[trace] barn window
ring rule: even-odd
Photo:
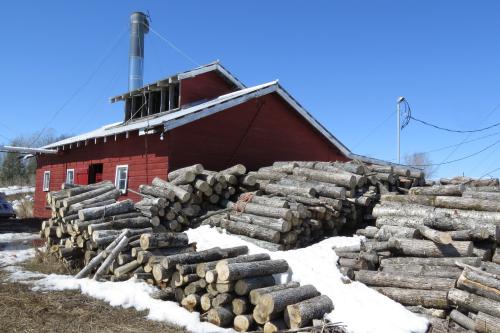
[[[74,169],[67,169],[66,178],[66,183],[69,184],[74,184]]]
[[[43,181],[43,191],[48,192],[50,189],[50,171],[46,171],[44,172]]]
[[[128,165],[119,165],[116,167],[115,184],[116,188],[120,190],[122,193],[126,193],[128,184]]]

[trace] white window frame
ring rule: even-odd
[[[43,180],[43,191],[46,192],[50,191],[50,184],[51,172],[49,171],[44,171]]]
[[[121,191],[124,195],[127,191],[128,187],[128,165],[118,165],[116,166],[115,177],[115,187]],[[119,170],[122,169],[126,169],[125,188],[126,189],[120,189],[119,186],[120,179],[119,178]]]
[[[75,181],[75,174],[74,169],[67,169],[66,172],[66,183],[69,184],[73,185]],[[71,181],[70,183],[69,181],[69,177],[67,176],[71,173],[72,174]]]

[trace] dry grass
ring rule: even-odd
[[[0,331],[5,332],[136,332],[155,332],[178,333],[185,332],[185,330],[162,323],[145,319],[146,312],[139,312],[134,309],[115,308],[101,301],[83,295],[76,291],[55,291],[43,293],[32,291],[29,285],[14,283],[0,283],[0,320],[1,326]],[[4,273],[0,272],[0,280]]]
[[[5,282],[8,273],[0,270],[0,332],[80,332],[84,333],[97,332],[147,332],[180,333],[187,332],[183,329],[168,324],[145,319],[148,311],[138,311],[134,309],[125,309],[117,307],[113,307],[102,301],[83,295],[78,291],[61,291],[39,292],[32,291],[29,284]],[[26,270],[48,274],[52,273],[61,274],[76,274],[74,270],[66,267],[53,256],[39,252],[35,258],[20,264]]]
[[[15,209],[16,215],[18,219],[26,219],[33,218],[34,214],[34,201],[32,200],[26,200],[26,196],[29,194],[29,195],[33,195],[33,193],[22,193],[24,194],[17,194],[9,196],[7,196],[7,200],[11,202],[15,201],[16,199],[19,203]]]

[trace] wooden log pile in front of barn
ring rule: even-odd
[[[335,248],[340,269],[348,277],[371,287],[406,306],[409,310],[426,317],[433,325],[433,332],[500,332],[500,251],[498,245],[500,238],[500,188],[497,180],[479,180],[455,178],[433,186],[411,188],[408,195],[390,194],[383,195],[371,214],[376,218],[375,225],[358,230],[357,234],[366,238],[359,247]]]
[[[338,235],[343,228],[352,229],[363,223],[364,217],[371,214],[372,207],[378,202],[381,193],[398,192],[405,193],[413,186],[423,184],[424,178],[422,172],[400,167],[367,166],[357,162],[340,163],[318,162],[275,162],[273,166],[261,168],[256,172],[250,172],[248,176],[256,179],[256,186],[240,185],[241,194],[237,202],[228,202],[227,206],[231,211],[212,217],[207,223],[213,226],[224,228],[228,231],[269,250],[285,250],[307,246],[325,238]]]

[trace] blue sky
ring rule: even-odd
[[[0,143],[19,134],[30,134],[45,127],[55,128],[58,134],[76,134],[122,119],[122,104],[109,104],[108,97],[127,91],[128,20],[130,13],[137,10],[149,11],[152,18],[151,26],[201,65],[218,59],[245,84],[253,85],[276,79],[338,138],[354,152],[392,161],[396,158],[395,104],[398,96],[406,96],[415,117],[450,128],[473,129],[500,122],[500,66],[499,19],[500,3],[496,1],[165,1],[122,1],[27,1],[5,2],[0,27],[3,32],[0,65],[0,89],[2,100],[0,107]],[[446,133],[412,122],[402,133],[402,155],[429,151],[492,134],[488,137],[450,149],[433,152],[429,156],[434,163],[457,159],[474,153],[500,139],[500,127],[472,135]],[[146,39],[145,81],[149,82],[196,66],[151,32]],[[439,167],[436,176],[466,175],[480,176],[500,166],[500,143],[471,158]],[[53,118],[54,114],[69,100],[66,106]],[[500,176],[499,170],[492,175]]]

